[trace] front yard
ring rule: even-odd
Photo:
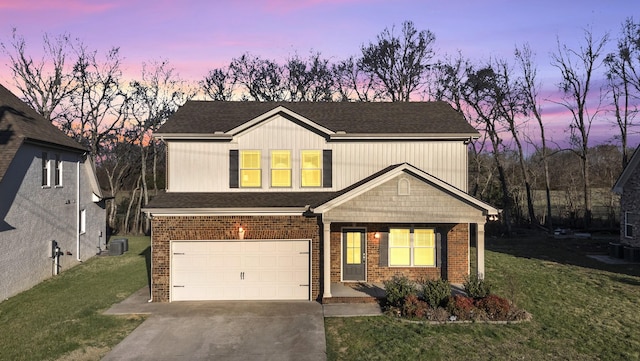
[[[93,257],[82,264],[63,272],[58,276],[43,282],[31,289],[0,303],[0,360],[98,360],[132,331],[144,320],[140,317],[118,317],[101,315],[111,305],[124,299],[147,284],[146,256],[149,251],[149,237],[129,237],[129,251],[122,256],[110,257]]]
[[[516,239],[488,239],[487,244],[487,278],[493,285],[494,293],[516,301],[517,305],[533,314],[533,321],[506,325],[476,323],[435,325],[410,323],[389,317],[333,318],[325,319],[328,360],[640,360],[640,265],[606,265],[585,256],[589,253],[605,250],[606,241],[578,240],[556,240],[543,237],[520,237]],[[144,320],[139,317],[118,317],[101,315],[103,311],[147,284],[146,256],[149,244],[149,237],[129,237],[130,250],[125,255],[116,257],[96,257],[0,304],[0,360],[98,360]]]
[[[606,265],[585,256],[590,252],[606,250],[604,240],[555,240],[540,236],[487,240],[486,266],[487,280],[492,283],[494,293],[516,301],[517,305],[533,314],[532,322],[506,325],[484,324],[453,324],[437,325],[409,323],[387,317],[351,318],[331,318],[325,320],[328,360],[640,360],[640,265]]]

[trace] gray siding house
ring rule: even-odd
[[[238,102],[189,101],[154,134],[167,145],[167,189],[146,206],[152,225],[151,297],[153,301],[298,299],[333,302],[332,285],[381,282],[401,273],[413,279],[443,278],[455,283],[462,283],[470,269],[470,237],[477,238],[477,271],[484,274],[484,228],[486,222],[497,217],[497,209],[467,194],[467,145],[480,134],[445,102],[376,103]]]
[[[105,247],[106,223],[103,197],[97,181],[93,164],[84,147],[66,135],[24,103],[0,84],[0,301],[30,288],[38,283],[95,255],[99,249]],[[59,257],[54,257],[56,245]]]
[[[613,191],[621,196],[620,201],[621,210],[620,217],[620,243],[625,246],[636,248],[640,251],[640,152],[638,147],[633,154],[628,164],[622,172],[613,187]]]

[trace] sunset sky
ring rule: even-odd
[[[461,52],[464,56],[478,61],[492,57],[512,58],[514,46],[528,43],[536,53],[540,80],[549,91],[555,91],[559,76],[558,70],[550,66],[549,54],[557,49],[557,40],[577,49],[587,27],[598,37],[608,32],[614,39],[626,17],[640,18],[640,6],[629,0],[552,0],[531,1],[509,0],[455,0],[451,1],[417,0],[208,0],[156,1],[116,0],[0,0],[0,42],[9,43],[12,27],[26,38],[29,53],[36,55],[41,52],[42,34],[58,35],[64,33],[80,39],[91,49],[103,51],[117,45],[125,59],[126,74],[138,74],[143,61],[167,59],[183,79],[198,81],[212,68],[228,65],[231,59],[246,52],[279,62],[296,53],[304,57],[311,51],[318,51],[326,58],[337,60],[358,54],[362,45],[372,41],[385,27],[398,26],[405,20],[412,20],[418,30],[431,30],[436,36],[436,56]],[[609,124],[598,124],[593,131],[594,143],[608,140],[614,132]],[[12,81],[6,56],[0,54],[0,82],[12,88]],[[554,112],[554,107],[549,104],[545,107],[550,115]],[[556,136],[558,141],[567,136],[561,131]],[[612,50],[616,43],[611,41],[608,48]]]

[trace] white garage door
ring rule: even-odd
[[[308,300],[310,296],[310,242],[306,240],[247,240],[243,241],[171,241],[171,301],[198,300]]]

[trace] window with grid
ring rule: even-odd
[[[625,237],[630,238],[634,237],[633,236],[633,223],[632,223],[634,219],[633,214],[630,212],[625,211],[624,216],[624,233]]]
[[[42,152],[42,180],[41,185],[44,187],[49,187],[50,185],[50,165],[48,157],[48,155],[46,152]]]
[[[425,266],[436,266],[435,229],[421,229],[397,228],[389,230],[389,266]]]
[[[291,150],[272,150],[271,153],[271,187],[291,187],[291,177],[292,173],[291,164]]]
[[[257,188],[261,187],[261,152],[258,150],[245,150],[240,152],[240,187],[252,187]]]
[[[54,185],[58,187],[62,186],[62,162],[59,154],[55,154],[55,168]]]
[[[322,154],[320,150],[303,150],[301,153],[301,187],[318,187],[322,186]]]

